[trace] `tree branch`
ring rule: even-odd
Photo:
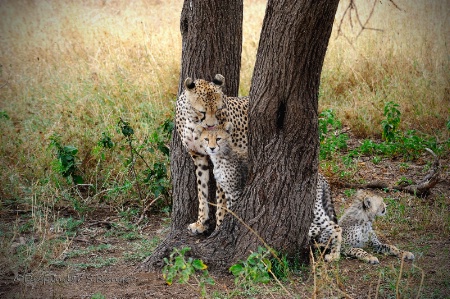
[[[362,34],[364,30],[384,31],[378,28],[368,27],[368,23],[372,18],[374,14],[375,8],[379,2],[378,0],[373,0],[373,4],[369,13],[369,14],[364,22],[361,19],[358,7],[355,0],[350,0],[339,22],[337,32],[337,38],[342,36],[351,44],[350,38],[344,34],[342,29],[346,16],[352,30],[354,27],[354,22],[353,18],[355,18],[357,23],[359,27],[359,30],[355,38],[355,41]],[[398,10],[402,11],[398,5],[392,0],[388,1]]]

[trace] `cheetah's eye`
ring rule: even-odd
[[[220,141],[222,139],[220,138],[216,138],[216,141]]]
[[[204,138],[204,140],[208,142],[209,140],[209,138]]]

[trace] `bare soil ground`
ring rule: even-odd
[[[441,180],[428,197],[420,198],[400,192],[383,194],[388,204],[388,216],[377,221],[376,228],[381,238],[417,255],[415,261],[402,264],[396,257],[379,256],[380,265],[369,265],[353,259],[342,258],[340,262],[331,264],[320,264],[303,272],[294,275],[284,283],[287,289],[298,297],[341,298],[450,298],[450,238],[449,234],[450,204],[449,158],[442,160]],[[8,271],[0,280],[0,298],[90,298],[95,294],[101,294],[108,298],[199,298],[200,294],[195,284],[180,284],[166,285],[160,273],[145,273],[139,266],[145,255],[168,233],[168,215],[149,215],[149,222],[134,236],[125,237],[127,229],[122,227],[121,234],[113,233],[121,230],[116,217],[104,211],[97,211],[86,219],[60,256],[59,263],[43,262],[28,273]],[[378,164],[373,164],[370,160],[362,161],[356,177],[368,180],[378,179],[393,183],[403,176],[414,180],[424,177],[425,155],[424,159],[407,165],[399,161],[384,160]],[[245,292],[234,292],[234,277],[213,274],[216,284],[208,288],[208,296],[223,298],[290,298],[274,283]],[[339,216],[351,201],[348,190],[333,186],[333,193]],[[16,216],[3,210],[1,221],[13,223]],[[101,258],[99,266],[93,262]],[[334,285],[330,289],[329,280]]]

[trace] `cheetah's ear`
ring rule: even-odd
[[[221,87],[224,86],[225,80],[224,76],[220,74],[216,74],[213,80],[213,83],[216,85]]]
[[[367,197],[363,199],[363,206],[365,209],[369,209],[371,206],[371,201],[369,197]]]
[[[195,84],[192,78],[189,77],[185,79],[184,83],[184,87],[189,90],[191,90],[195,88]]]
[[[363,190],[359,189],[358,189],[355,195],[356,195],[356,197],[362,200],[363,199],[365,194]]]
[[[229,122],[225,122],[223,126],[224,130],[229,134],[231,134],[233,130],[233,123]]]
[[[195,128],[195,130],[194,130],[196,134],[200,136],[202,133],[204,129],[201,125],[197,125]]]

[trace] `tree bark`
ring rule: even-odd
[[[211,81],[215,75],[219,73],[225,76],[225,81],[224,93],[233,96],[237,96],[239,87],[239,80],[241,61],[243,5],[242,0],[234,1],[206,0],[184,0],[180,21],[180,27],[182,38],[182,61],[178,95],[180,97],[184,80],[188,77],[205,79]],[[162,257],[170,253],[173,247],[178,247],[189,244],[189,240],[198,240],[199,236],[194,238],[187,235],[187,225],[197,220],[198,206],[196,180],[192,159],[182,144],[180,138],[174,128],[171,143],[171,171],[173,191],[173,200],[171,230],[168,236],[158,247],[150,258],[144,262],[144,266],[149,269],[155,266],[161,266]],[[215,202],[215,183],[211,182],[209,190],[209,202]],[[214,219],[214,209],[210,209],[211,219]],[[211,172],[210,177],[214,177]]]
[[[262,243],[260,236],[271,247],[291,256],[303,251],[307,244],[307,236],[312,217],[312,211],[315,197],[318,165],[318,94],[321,70],[339,0],[268,0],[250,93],[249,122],[249,175],[242,197],[234,209],[240,220],[228,214],[219,230],[207,238],[199,241],[199,237],[192,238],[186,237],[186,233],[180,234],[176,240],[163,244],[167,248],[180,245],[192,247],[191,254],[202,259],[212,269],[224,270],[240,259],[246,258],[251,250],[256,250]],[[174,178],[174,210],[172,231],[179,226],[181,220],[176,218],[186,216],[175,213],[181,203],[185,209],[190,205],[195,205],[195,187],[191,191],[189,200],[179,198],[182,191],[189,192],[182,185],[175,183],[182,178]],[[183,175],[194,178],[193,168],[184,170]],[[173,167],[177,167],[179,161],[173,161]],[[178,154],[171,158],[179,159]]]
[[[318,93],[322,66],[332,28],[338,1],[269,1],[266,10],[250,92],[249,119],[249,175],[246,188],[243,195],[244,207],[240,216],[248,223],[254,222],[252,227],[270,246],[292,256],[307,246],[309,226],[312,220],[312,213],[316,191],[319,140],[318,135]],[[255,250],[257,245],[262,245],[254,235],[242,232],[237,238],[238,245],[235,254],[235,260],[247,256],[250,250]]]

